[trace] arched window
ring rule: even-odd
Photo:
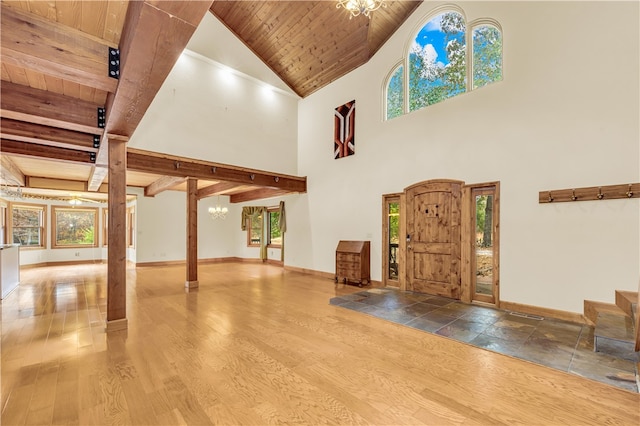
[[[472,31],[473,55],[473,70],[472,74],[473,84],[473,89],[481,87],[487,84],[502,80],[502,35],[501,31],[496,25],[490,24],[482,24],[473,27]]]
[[[387,79],[386,90],[386,103],[387,107],[386,116],[386,120],[394,118],[403,114],[404,98],[404,66],[401,64],[395,68]]]
[[[402,63],[394,67],[387,77],[384,88],[385,116],[387,120],[408,112],[414,111],[502,79],[502,33],[499,23],[490,19],[482,19],[471,22],[468,27],[462,10],[453,5],[431,13],[428,21],[419,30],[408,46]],[[469,72],[466,65],[471,63]]]
[[[466,27],[464,18],[459,12],[448,11],[439,14],[431,19],[418,33],[411,46],[409,53],[409,111],[413,111],[438,102],[466,91]]]

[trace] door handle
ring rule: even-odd
[[[412,250],[412,246],[410,245],[409,244],[407,248],[409,249],[407,250]]]

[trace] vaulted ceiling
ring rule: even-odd
[[[384,6],[372,13],[370,17],[360,16],[354,18],[343,8],[338,9],[335,1],[243,1],[215,0],[210,8],[211,12],[241,40],[290,87],[301,97],[305,97],[367,62],[418,6],[423,1],[387,1]]]
[[[89,195],[106,190],[109,140],[129,140],[160,87],[204,15],[211,12],[235,34],[295,92],[303,98],[366,62],[420,3],[416,1],[389,1],[369,19],[362,16],[352,19],[332,1],[168,1],[164,0],[68,1],[2,0],[1,37],[0,149],[3,185],[82,192]],[[306,179],[277,173],[129,149],[128,155],[127,185],[145,188],[147,196],[169,189],[186,190],[185,176],[198,177],[199,197],[221,194],[230,195],[233,203],[306,190]]]

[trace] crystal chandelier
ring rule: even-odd
[[[221,207],[219,201],[219,196],[218,198],[218,202],[216,206],[214,207],[209,207],[208,212],[210,215],[212,219],[225,219],[228,211],[227,207]]]
[[[370,13],[382,7],[387,7],[383,0],[337,0],[337,4],[336,7],[338,8],[342,7],[349,11],[351,15],[350,19],[361,14],[370,18]]]

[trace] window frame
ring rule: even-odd
[[[470,59],[468,46],[469,44],[469,23],[466,14],[463,9],[455,5],[449,4],[445,4],[437,7],[429,11],[419,22],[414,28],[410,36],[405,45],[403,53],[404,75],[404,92],[403,97],[405,114],[422,110],[431,105],[413,110],[410,107],[411,102],[410,93],[410,53],[413,43],[418,35],[426,25],[439,15],[449,12],[459,13],[465,21],[465,82],[466,84],[465,91],[456,95],[452,96],[453,97],[469,92],[469,68],[468,64]],[[446,101],[450,97],[446,97],[442,102]],[[385,113],[386,111],[386,103],[385,105]]]
[[[389,84],[398,66],[403,66],[403,102],[402,115],[422,110],[431,105],[427,105],[411,111],[410,86],[410,68],[409,64],[411,47],[417,36],[428,23],[439,15],[448,12],[454,12],[460,14],[465,22],[465,90],[453,96],[445,98],[443,102],[450,98],[469,93],[494,83],[504,80],[504,30],[497,20],[490,18],[480,18],[469,21],[463,9],[455,5],[448,4],[437,7],[429,11],[414,27],[409,38],[405,43],[401,61],[394,63],[383,81],[382,92],[382,103],[383,107],[381,113],[383,121],[388,121],[400,116],[388,117],[388,100],[387,96]],[[474,63],[473,40],[473,33],[476,28],[487,26],[497,29],[500,34],[501,46],[500,60],[501,74],[501,79],[474,88],[473,71]]]
[[[108,245],[108,208],[103,208],[102,211],[102,247],[107,247]]]
[[[400,60],[395,64],[385,78],[382,92],[383,100],[383,104],[385,107],[383,111],[383,121],[388,121],[406,114],[405,99],[405,70],[406,64],[404,60]],[[399,68],[403,67],[402,68],[402,100],[401,111],[399,115],[392,117],[388,116],[389,111],[388,96],[389,92],[389,88],[392,79],[396,74]]]
[[[51,249],[66,249],[73,248],[71,249],[84,248],[93,248],[98,247],[98,233],[96,232],[98,229],[98,207],[70,207],[53,205],[55,206],[51,206]],[[93,219],[94,239],[92,244],[57,244],[57,211],[80,211],[93,213]]]
[[[483,18],[481,19],[476,19],[468,24],[468,32],[467,36],[470,43],[469,54],[470,64],[467,68],[468,76],[469,91],[477,90],[499,81],[503,81],[504,77],[504,43],[503,30],[498,21],[488,18]],[[473,38],[474,30],[483,26],[494,27],[500,34],[501,45],[500,54],[500,79],[488,83],[481,86],[475,87],[474,83],[475,83],[474,77],[475,71],[474,64],[475,66],[475,60]]]
[[[21,251],[22,249],[31,250],[37,250],[46,249],[47,245],[46,243],[47,227],[47,207],[46,205],[30,203],[15,202],[9,204],[9,213],[8,217],[9,223],[9,228],[7,234],[7,242],[10,238],[11,243],[14,243],[14,231],[16,227],[14,223],[13,215],[14,209],[32,210],[36,210],[40,212],[40,229],[39,233],[40,241],[40,245],[20,245]]]
[[[257,243],[253,243],[251,240],[252,226],[252,222],[254,218],[251,216],[247,217],[246,221],[247,243],[247,247],[261,247],[263,232],[264,222],[264,218],[260,214],[257,219],[260,219],[260,230],[259,235],[260,235],[259,239]]]
[[[9,241],[7,239],[8,237],[8,204],[4,200],[0,200],[0,244],[5,244]]]
[[[135,248],[135,206],[131,206],[127,208],[126,227],[127,225],[127,248]]]

